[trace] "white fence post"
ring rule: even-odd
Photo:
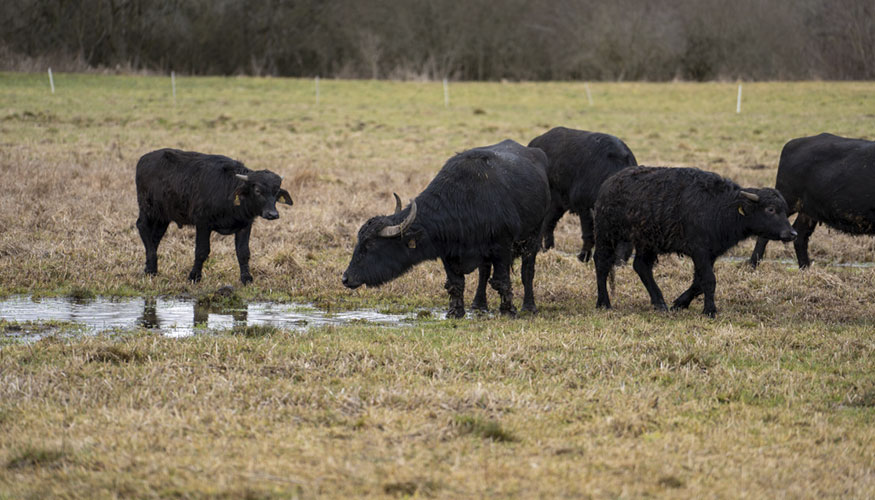
[[[742,89],[742,84],[740,83],[739,82],[738,88],[737,103],[736,112],[737,114],[741,112]]]
[[[174,104],[176,104],[176,90],[175,75],[175,71],[171,71],[172,94]]]
[[[319,76],[315,76],[315,94],[316,104],[318,105],[320,101],[320,93],[319,80]]]
[[[588,83],[584,83],[584,86],[589,105],[592,106],[593,102],[590,89]]]
[[[55,88],[53,80],[53,76],[51,68],[49,66],[48,71],[48,75],[51,89],[51,93],[54,94],[55,92]]]
[[[443,81],[444,101],[446,109],[447,108],[449,107],[449,94],[448,83],[447,78],[444,78]]]

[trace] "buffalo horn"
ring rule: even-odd
[[[740,190],[740,194],[746,198],[754,202],[759,202],[759,196],[753,193],[747,192],[742,190],[741,192]]]
[[[394,211],[395,214],[399,213],[402,209],[402,203],[399,196],[395,193],[393,193],[396,202],[395,213]]]
[[[235,174],[236,177],[241,180],[245,182],[246,182],[249,180],[247,175],[239,174]]]
[[[415,201],[411,200],[410,210],[409,214],[401,224],[392,226],[388,226],[384,228],[379,232],[379,236],[384,237],[395,237],[404,232],[413,222],[415,220],[417,209]]]

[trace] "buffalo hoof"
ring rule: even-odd
[[[144,271],[145,274],[151,276],[157,275],[157,269],[152,269],[147,267]]]
[[[522,312],[527,313],[532,315],[537,314],[538,310],[535,304],[524,304],[522,307]]]
[[[544,236],[542,246],[543,249],[546,250],[550,249],[554,247],[554,238],[552,234],[551,234]]]
[[[190,271],[188,278],[190,282],[196,283],[201,281],[202,276],[201,272]]]
[[[711,318],[715,318],[717,313],[716,307],[715,309],[708,310],[710,309],[704,309],[702,314],[707,316]]]
[[[253,282],[253,278],[250,274],[240,275],[240,280],[242,284],[246,285],[252,282]]]
[[[675,311],[684,310],[688,308],[689,304],[684,304],[675,302],[671,307],[670,309],[671,311]]]
[[[472,310],[483,313],[487,313],[489,311],[487,302],[485,301],[478,301],[476,300],[472,302],[471,307]]]
[[[584,262],[589,262],[592,257],[592,252],[590,251],[581,251],[578,255],[577,257],[579,261]]]
[[[455,318],[462,318],[466,315],[465,314],[464,308],[458,307],[457,308],[453,308],[449,309],[446,315],[446,318],[450,319]]]
[[[504,307],[500,308],[500,312],[502,316],[504,316],[512,318],[517,316],[517,311],[515,307],[511,306],[507,308]]]
[[[668,308],[666,304],[665,303],[661,303],[657,304],[653,304],[654,310],[661,311],[668,311]]]

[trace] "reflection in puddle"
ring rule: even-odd
[[[298,330],[326,325],[339,325],[355,322],[365,322],[389,325],[396,325],[416,319],[417,314],[386,314],[369,310],[359,310],[330,313],[302,304],[286,304],[263,302],[250,303],[240,308],[219,310],[199,305],[193,300],[153,298],[137,298],[114,300],[103,298],[85,301],[78,301],[65,298],[45,298],[35,301],[25,295],[0,300],[0,319],[18,324],[27,323],[65,322],[83,326],[88,331],[96,333],[102,331],[132,329],[138,327],[157,330],[170,337],[182,337],[191,335],[199,331],[231,329],[236,326],[270,325],[278,328]],[[39,334],[26,332],[21,338],[39,338]]]
[[[863,269],[875,268],[875,262],[848,262],[826,261],[816,261],[815,259],[814,265],[824,267],[854,268]],[[769,262],[781,264],[792,267],[797,267],[797,259],[784,258],[782,259],[764,259],[760,261],[765,263]],[[748,262],[750,257],[737,256],[724,256],[719,259],[731,262]]]

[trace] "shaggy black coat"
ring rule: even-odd
[[[614,135],[557,127],[530,141],[529,147],[535,147],[544,151],[548,158],[547,173],[551,191],[551,204],[542,226],[543,248],[548,250],[554,246],[554,229],[561,218],[568,210],[579,217],[583,243],[578,258],[582,261],[588,261],[591,257],[594,244],[592,211],[601,185],[608,177],[629,166],[638,165],[635,156],[624,142]]]
[[[821,223],[840,231],[852,234],[875,234],[875,142],[859,139],[851,139],[824,133],[819,135],[794,139],[788,142],[783,148],[777,172],[776,187],[788,203],[790,214],[799,213],[793,225],[798,234],[794,246],[799,268],[809,267],[808,242],[817,224]],[[759,238],[750,259],[750,264],[755,267],[763,257],[768,240]]]
[[[536,311],[532,285],[541,224],[551,199],[546,174],[546,157],[542,151],[507,140],[495,145],[468,150],[450,158],[424,191],[415,198],[417,212],[411,225],[400,235],[385,238],[378,233],[386,227],[398,225],[409,216],[411,205],[393,215],[373,217],[362,226],[350,263],[342,278],[345,287],[355,288],[363,284],[377,286],[400,276],[416,264],[426,260],[441,259],[447,276],[446,288],[450,296],[449,317],[464,316],[464,275],[480,268],[481,281],[474,302],[474,308],[486,309],[485,286],[492,266],[494,274],[490,282],[501,298],[500,311],[509,314],[515,313],[510,280],[510,267],[514,257],[522,257],[522,280],[524,287],[523,310]]]
[[[146,257],[145,274],[157,274],[157,250],[170,222],[175,222],[178,226],[191,225],[196,227],[195,261],[188,278],[195,282],[201,280],[203,264],[210,254],[210,234],[214,231],[224,235],[234,234],[236,254],[240,268],[240,280],[245,284],[252,281],[248,263],[250,258],[249,241],[253,220],[259,216],[271,220],[279,217],[276,207],[276,202],[292,205],[292,199],[288,192],[280,187],[282,178],[269,170],[251,171],[240,162],[224,156],[182,151],[173,149],[161,149],[143,155],[136,166],[136,185],[139,213],[136,224],[145,248]]]
[[[716,282],[712,268],[716,258],[745,238],[755,235],[771,239],[792,240],[795,234],[787,219],[787,204],[775,189],[742,189],[735,183],[716,174],[692,168],[631,167],[609,178],[603,185],[595,205],[595,261],[598,289],[597,307],[610,307],[606,281],[618,257],[627,259],[632,248],[636,251],[633,266],[649,293],[653,306],[658,309],[667,309],[662,294],[653,277],[652,270],[659,254],[674,253],[690,256],[696,268],[691,287],[674,301],[673,308],[687,308],[694,298],[704,293],[704,314],[715,316],[714,293]]]

